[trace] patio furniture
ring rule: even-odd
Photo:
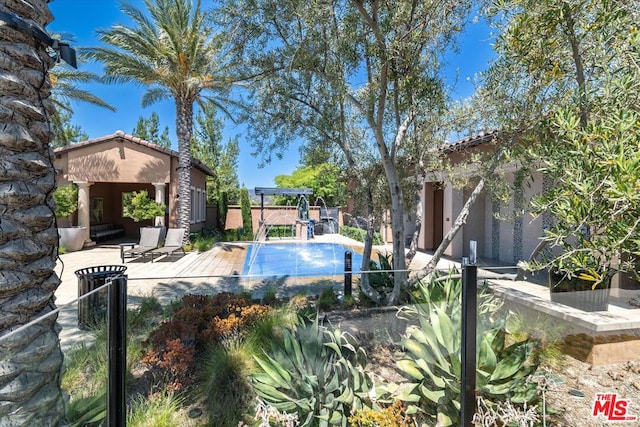
[[[127,250],[122,250],[121,253],[122,262],[124,263],[124,258],[127,257],[143,256],[150,251],[157,249],[164,236],[165,231],[165,227],[144,227],[140,229],[140,240],[137,246]]]
[[[90,238],[97,242],[102,239],[106,239],[119,236],[124,234],[124,228],[120,225],[109,223],[105,224],[95,224],[90,226]]]
[[[121,258],[123,261],[124,263],[124,252],[126,248],[132,249],[136,247],[137,243],[135,242],[122,242],[118,244],[120,248],[120,254]]]
[[[182,251],[184,256],[185,252],[182,246],[183,241],[184,237],[185,229],[178,229],[170,228],[167,232],[166,238],[163,246],[159,248],[152,250],[148,252],[151,256],[151,261],[152,263],[155,255],[160,256],[167,255],[167,257],[171,257],[172,254],[178,251]]]

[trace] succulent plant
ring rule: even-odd
[[[420,301],[414,305],[403,307],[399,315],[414,323],[408,329],[402,343],[403,350],[398,358],[397,367],[400,373],[408,379],[409,384],[388,386],[386,390],[395,392],[395,397],[413,405],[410,409],[414,412],[423,411],[426,415],[438,419],[438,426],[458,425],[460,412],[461,354],[461,280],[448,279],[438,283],[432,283],[428,286],[421,284],[418,293]],[[477,393],[487,399],[497,401],[507,399],[515,403],[530,402],[536,398],[535,385],[525,380],[535,371],[537,366],[529,360],[536,342],[526,340],[505,346],[504,318],[493,319],[492,315],[500,305],[495,298],[483,290],[478,297],[480,320],[478,324],[476,385]]]
[[[327,326],[321,325],[316,319],[309,322],[301,320],[294,326],[284,328],[281,337],[273,342],[270,350],[261,357],[255,357],[261,371],[251,376],[251,383],[259,397],[267,403],[282,412],[297,414],[302,426],[346,426],[348,417],[351,412],[363,407],[363,401],[367,400],[373,385],[371,378],[365,373],[366,355],[363,349],[357,348],[350,344],[345,333]]]

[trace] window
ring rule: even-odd
[[[190,195],[191,204],[190,213],[190,221],[191,223],[195,223],[195,208],[196,210],[195,201],[195,188],[191,186]]]
[[[206,219],[206,190],[202,189],[201,192],[201,211],[200,209],[201,215],[201,221],[203,221],[203,223]]]
[[[203,189],[191,187],[191,201],[190,222],[193,223],[200,222],[204,222],[206,218],[206,191]]]

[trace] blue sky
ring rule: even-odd
[[[128,133],[132,132],[140,116],[149,117],[154,110],[159,116],[162,128],[169,125],[170,135],[175,147],[175,109],[172,102],[166,101],[142,109],[140,101],[145,89],[135,85],[112,85],[92,84],[85,87],[118,109],[114,112],[82,103],[75,103],[72,107],[74,111],[73,122],[80,125],[91,139],[113,133],[118,130]],[[55,0],[48,4],[55,19],[47,28],[50,32],[69,33],[75,36],[74,46],[94,46],[98,44],[96,30],[101,28],[105,29],[116,23],[126,23],[124,15],[120,13],[115,0]],[[449,84],[458,83],[452,89],[452,97],[458,99],[470,95],[474,90],[472,81],[474,74],[485,69],[493,54],[488,26],[481,23],[469,23],[459,42],[460,53],[449,55],[446,60],[446,73]],[[248,140],[244,136],[242,127],[226,120],[224,135],[225,139],[237,136],[241,145],[238,166],[239,183],[247,188],[275,186],[274,177],[281,174],[291,174],[299,164],[299,156],[297,147],[292,148],[281,160],[275,159],[263,168],[259,168],[260,160],[251,156],[252,149]],[[88,70],[101,74],[101,67],[96,64],[81,64]],[[142,5],[141,0],[134,0],[133,3]]]

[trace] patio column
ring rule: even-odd
[[[166,183],[151,183],[155,188],[155,201],[162,204],[166,205],[165,198],[165,191]],[[155,217],[155,226],[165,226],[165,215]]]
[[[94,183],[85,181],[73,181],[78,187],[78,226],[85,227],[84,234],[84,246],[91,246],[93,243],[90,238],[90,186]]]
[[[443,236],[449,232],[462,209],[464,202],[463,192],[454,188],[450,182],[446,182],[443,193],[443,213],[444,217],[443,230]],[[463,227],[450,244],[445,254],[451,257],[458,259],[463,256],[464,227]]]

